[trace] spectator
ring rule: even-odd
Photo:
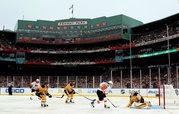
[[[13,83],[11,82],[9,82],[8,87],[8,91],[9,95],[13,95],[12,94]]]

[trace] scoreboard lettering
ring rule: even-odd
[[[87,21],[74,21],[72,22],[60,22],[59,21],[58,26],[62,26],[75,25],[86,25],[87,23]]]

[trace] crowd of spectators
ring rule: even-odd
[[[102,42],[106,41],[113,40],[121,39],[121,35],[119,34],[110,34],[112,35],[107,35],[95,37],[89,38],[72,38],[68,39],[58,38],[37,38],[25,37],[21,37],[17,39],[17,42],[31,43],[38,44],[78,44],[91,43]]]
[[[21,47],[17,45],[17,46],[12,45],[12,42],[9,41],[3,38],[0,38],[0,43],[1,41],[0,47],[0,51],[10,51],[8,50],[15,51],[23,51],[31,53],[67,53],[85,53],[100,52],[114,50],[122,50],[131,48],[129,43],[119,44],[121,43],[116,44],[112,44],[101,46],[83,47],[67,47],[69,48],[63,47],[59,48],[55,47],[51,48],[35,47],[31,47],[25,46]],[[135,47],[135,43],[147,42],[148,41],[158,39],[156,38],[166,37],[166,30],[165,28],[162,28],[155,30],[149,33],[143,33],[145,34],[140,36],[142,37],[137,36],[137,38],[134,38],[134,43],[131,44],[131,47]],[[158,48],[148,47],[150,48],[144,48],[136,52],[137,54],[150,53],[158,51],[165,50],[168,48],[167,45],[163,45]],[[171,26],[169,26],[169,35],[171,35],[179,33],[177,29]],[[45,63],[49,64],[47,60],[38,60],[38,59],[36,60],[40,63],[44,63],[42,62],[46,61]],[[178,47],[178,44],[177,44],[174,46],[171,44],[170,43],[170,47]],[[32,60],[29,61],[32,62]],[[77,62],[79,62],[78,59]],[[102,61],[107,61],[105,60],[104,60]],[[85,62],[90,62],[88,61],[87,61]]]
[[[5,39],[7,38],[0,37],[0,51],[6,50],[10,50],[15,49],[15,47],[12,41]]]
[[[19,52],[36,53],[48,53],[52,54],[57,53],[63,53],[61,54],[68,53],[84,53],[101,52],[113,50],[121,50],[131,48],[128,46],[130,46],[127,42],[123,43],[121,42],[106,43],[98,45],[80,46],[60,46],[62,47],[56,46],[48,46],[48,49],[47,46],[40,46],[42,47],[36,46],[26,46],[28,45],[21,46],[10,41],[6,39],[2,38],[0,38],[0,51],[3,52]],[[134,44],[131,45],[134,46]]]
[[[151,31],[143,32],[143,33],[141,32],[140,34],[136,34],[132,35],[132,42],[136,44],[143,44],[149,41],[157,40],[163,38],[168,37],[166,36],[171,36],[177,34],[179,34],[179,27],[176,26],[176,24],[172,24],[170,25],[166,25],[160,28],[158,26],[158,28]]]
[[[171,42],[169,46],[167,45],[167,43],[158,44],[154,45],[150,46],[152,45],[143,47],[133,49],[132,52],[133,55],[142,54],[155,53],[156,52],[168,50],[168,48],[169,47],[169,49],[175,49],[179,47],[179,44],[177,43],[173,43]]]
[[[96,52],[101,51],[120,50],[129,49],[131,45],[131,47],[135,47],[135,44],[140,44],[145,43],[149,41],[156,40],[177,34],[179,34],[179,28],[172,25],[168,25],[168,31],[166,26],[147,32],[141,33],[137,35],[132,36],[132,42],[130,46],[129,42],[124,44],[117,43],[106,45],[100,46],[82,47],[59,47],[61,48],[55,47],[49,48],[41,47],[37,47],[19,46],[10,41],[5,38],[0,38],[0,51],[9,51],[9,50],[17,52],[18,51],[23,51],[27,52],[34,51],[40,52],[45,51],[50,52],[59,51],[63,52],[68,53],[72,52],[79,53],[79,51],[84,53],[88,51],[95,50]],[[171,76],[170,78],[167,72],[167,68],[163,68],[160,73],[160,81],[159,80],[159,75],[158,69],[151,69],[151,74],[149,69],[142,69],[140,74],[140,69],[132,71],[132,81],[131,78],[130,71],[125,69],[124,70],[114,71],[112,76],[114,83],[114,88],[131,88],[131,84],[133,88],[157,88],[159,82],[165,84],[169,83],[169,79],[175,87],[178,87],[177,77],[178,75],[174,67],[171,71]],[[48,81],[51,88],[60,87],[64,87],[67,82],[72,81],[76,82],[76,87],[85,88],[89,88],[98,87],[100,82],[110,80],[111,78],[110,74],[106,75],[98,76],[57,76],[24,76],[4,75],[0,75],[0,87],[7,87],[9,82],[13,82],[15,87],[28,87],[31,82],[37,78],[38,78],[43,82]],[[72,54],[68,57],[64,57],[34,56],[30,56],[26,55],[26,64],[48,64],[55,63],[53,64],[64,63],[88,63],[93,62],[98,64],[102,64],[114,62],[115,55],[108,53],[111,56],[87,56],[89,57],[83,56],[72,56]],[[18,41],[27,43],[29,42],[39,44],[70,44],[91,43],[95,43],[105,41],[113,40],[117,40],[121,38],[121,34],[111,34],[113,35],[108,35],[95,37],[91,38],[85,38],[63,39],[58,39],[36,38],[19,38]],[[137,50],[136,54],[150,53],[167,49],[168,47],[167,45],[163,45],[158,47],[156,46],[152,47],[144,48]],[[0,57],[8,58],[9,57],[15,57],[14,53],[10,55],[11,54],[0,53]],[[172,44],[171,42],[170,47],[174,48],[179,46],[179,43]]]
[[[66,63],[91,63],[89,62],[93,63],[91,62],[96,63],[106,63],[110,62],[108,63],[114,62],[114,55],[104,54],[103,56],[93,55],[71,55],[69,56],[71,57],[67,57],[70,55],[63,56],[44,56],[46,57],[42,56],[30,56],[26,58],[26,64],[51,64]]]
[[[38,78],[41,80],[41,83],[46,82],[48,82],[51,88],[61,87],[63,88],[68,82],[72,82],[71,81],[76,83],[75,87],[80,88],[98,88],[101,81],[107,81],[111,80],[111,78],[110,74],[111,73],[99,76],[29,76],[25,75],[27,76],[0,75],[0,87],[7,87],[7,86],[9,82],[13,82],[14,87],[29,87],[29,84],[33,81]],[[159,70],[158,68],[138,69],[134,69],[132,73],[132,88],[158,88],[159,82],[161,83],[159,84],[170,84],[174,85],[175,88],[179,86],[179,77],[177,77],[177,71],[176,67],[173,67],[171,70],[171,74],[170,78],[167,72],[167,68],[166,67],[164,68],[160,68],[160,77],[159,74]],[[112,76],[113,84],[114,82],[113,88],[131,88],[131,84],[130,71],[125,69],[121,70],[113,71]],[[159,80],[160,78],[160,82]]]
[[[31,53],[35,52],[38,53],[36,52],[42,53],[46,53],[44,52],[49,53],[57,52],[60,53],[84,53],[97,52],[101,52],[113,50],[121,50],[128,49],[130,48],[130,44],[126,43],[122,44],[123,43],[117,43],[113,44],[110,44],[106,45],[106,44],[98,46],[99,45],[91,46],[86,47],[88,46],[83,47],[85,46],[77,47],[79,46],[73,47],[75,46],[71,47],[70,46],[68,47],[48,47],[48,49],[46,48],[40,47],[42,48],[34,47],[18,47],[17,45],[17,50],[26,50],[27,52],[31,52]],[[134,44],[131,45],[134,47]]]

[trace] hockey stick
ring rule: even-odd
[[[95,103],[96,99],[91,99],[83,95],[76,92],[75,93],[91,101],[91,105],[94,109],[95,105],[94,107],[94,101]]]
[[[119,106],[114,105],[107,97],[107,99],[113,106],[113,107],[117,108]]]
[[[93,102],[97,100],[95,99],[91,99],[83,95],[76,92],[75,93]]]
[[[30,100],[33,100],[32,96],[30,96]]]
[[[61,97],[55,97],[58,98],[63,98],[64,96],[64,95],[63,93]]]
[[[30,96],[30,100],[35,100],[33,97],[33,96]],[[37,97],[38,100],[42,99],[38,96],[33,95],[35,96],[34,97]]]
[[[32,97],[37,96],[33,94],[35,93],[31,93],[30,98],[30,100],[34,100],[34,98]]]

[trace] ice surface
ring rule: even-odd
[[[146,99],[152,102],[153,107],[150,109],[136,109],[132,108],[130,109],[124,107],[126,106],[128,102],[128,98],[120,97],[109,97],[109,98],[114,104],[118,106],[118,108],[116,108],[109,104],[111,108],[109,109],[105,109],[103,106],[103,104],[95,104],[95,108],[92,108],[90,104],[90,101],[82,97],[77,96],[74,98],[75,102],[76,103],[70,104],[68,104],[64,103],[65,99],[65,97],[61,99],[62,98],[58,98],[54,97],[50,99],[47,100],[47,104],[50,106],[44,108],[40,106],[40,100],[36,99],[38,98],[34,96],[32,101],[29,96],[0,96],[0,114],[179,114],[179,108],[169,109],[163,109],[157,106],[158,102],[158,99],[155,98],[151,99]]]

